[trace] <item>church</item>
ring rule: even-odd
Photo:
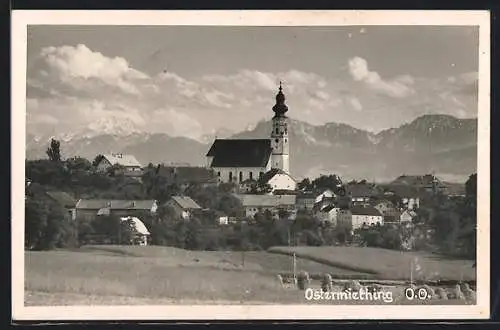
[[[288,110],[285,100],[285,96],[280,81],[279,91],[276,96],[276,103],[272,109],[274,113],[272,120],[272,130],[270,133],[270,138],[260,139],[216,139],[206,155],[207,159],[207,166],[213,170],[217,175],[219,182],[227,182],[242,183],[248,180],[263,181],[272,185],[273,190],[294,190],[296,186],[296,181],[290,176],[290,156],[289,123],[288,117],[285,115]]]

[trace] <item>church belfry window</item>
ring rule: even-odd
[[[253,178],[253,174],[250,170],[249,175],[249,179],[252,180]]]
[[[280,128],[276,127],[276,134],[279,134],[279,129]]]
[[[243,180],[243,174],[240,170],[239,175],[239,182],[241,183]]]
[[[285,134],[288,134],[287,129],[286,127],[285,130]]]
[[[221,172],[219,170],[217,173],[218,178],[219,177],[221,176]]]
[[[229,172],[229,182],[232,182],[232,172]]]

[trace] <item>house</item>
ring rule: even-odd
[[[75,206],[76,210],[76,219],[93,220],[96,216],[103,215],[114,215],[122,217],[128,216],[141,215],[145,213],[150,214],[155,214],[158,207],[156,200],[116,200],[94,199],[80,199]]]
[[[217,221],[218,219],[218,224],[223,225],[228,225],[229,223],[229,217],[227,216],[218,216]]]
[[[195,202],[194,200],[187,196],[174,196],[164,204],[172,207],[176,214],[184,220],[188,220],[193,214],[193,212],[202,211],[202,207]]]
[[[107,171],[114,166],[119,166],[124,169],[118,173],[128,176],[135,177],[139,177],[143,174],[141,165],[133,155],[129,155],[120,153],[112,153],[110,154],[106,154],[100,155],[98,162],[96,166],[98,171],[103,172]]]
[[[384,199],[391,199],[399,208],[403,209],[414,210],[419,208],[420,204],[420,197],[422,193],[417,188],[409,186],[399,185],[391,185],[387,187],[384,193]]]
[[[67,193],[66,192],[58,191],[47,191],[45,193],[49,199],[63,207],[66,211],[68,215],[68,217],[72,220],[76,220],[76,208],[77,200]]]
[[[135,232],[131,243],[135,245],[136,243],[139,245],[143,246],[147,245],[148,239],[150,235],[150,233],[147,228],[144,224],[139,218],[135,217],[127,216],[129,217],[122,217],[120,218],[121,222],[125,222],[128,221],[134,230]]]
[[[379,200],[377,201],[372,203],[372,206],[376,209],[381,213],[383,217],[384,223],[399,222],[399,219],[401,214],[397,207],[390,201],[388,200]]]
[[[312,211],[315,204],[315,201],[317,196],[311,192],[299,192],[301,193],[297,194],[296,201],[296,208],[299,210],[305,210]]]
[[[332,190],[328,189],[327,189],[317,196],[316,197],[314,203],[314,209],[318,210],[323,208],[328,205],[335,204],[337,196],[336,195]]]
[[[346,191],[347,195],[351,198],[351,202],[355,204],[360,203],[365,203],[370,202],[373,198],[377,194],[374,186],[367,183],[352,183],[346,185]]]
[[[217,178],[213,170],[209,169],[205,167],[195,166],[169,166],[161,165],[156,168],[156,173],[161,176],[166,178],[169,184],[175,184],[184,189],[188,184],[196,184],[205,187],[218,184]]]
[[[296,196],[294,195],[266,195],[244,194],[236,194],[235,196],[240,200],[242,204],[245,209],[245,213],[246,217],[254,217],[257,212],[263,212],[267,210],[271,211],[273,214],[277,215],[280,210],[285,210],[294,215],[295,208]]]
[[[315,217],[322,223],[327,223],[331,225],[336,226],[337,224],[337,217],[340,210],[340,208],[339,208],[334,205],[327,205],[315,212]]]
[[[383,225],[383,217],[381,213],[376,209],[372,206],[359,206],[355,205],[348,210],[340,210],[338,213],[338,225],[354,230],[358,229],[364,226],[369,226],[378,224]]]
[[[280,169],[274,168],[260,176],[258,180],[260,184],[266,184],[270,186],[272,190],[271,192],[278,190],[283,191],[283,190],[294,191],[296,188],[297,184],[294,178],[291,177],[291,175]]]
[[[417,216],[416,212],[409,210],[405,210],[405,211],[401,213],[400,218],[400,222],[403,223],[412,223],[414,218]]]

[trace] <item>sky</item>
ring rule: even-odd
[[[27,68],[27,131],[36,135],[51,133],[122,132],[143,131],[195,138],[227,130],[237,132],[252,126],[261,120],[271,118],[279,81],[283,82],[289,117],[316,125],[338,122],[374,132],[401,125],[425,114],[449,114],[459,118],[477,118],[478,27],[428,26],[227,27],[205,26],[55,26],[29,26],[28,31]]]

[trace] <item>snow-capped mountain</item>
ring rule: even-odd
[[[460,119],[444,115],[425,115],[397,128],[391,128],[375,134],[344,124],[328,123],[319,127],[295,120],[291,120],[290,138],[292,174],[298,178],[306,176],[316,176],[322,173],[335,173],[347,178],[361,178],[381,180],[389,180],[401,174],[434,173],[449,177],[464,178],[476,171],[477,157],[477,119]],[[184,137],[173,137],[163,133],[142,133],[138,128],[127,131],[126,126],[118,127],[101,123],[95,126],[96,129],[61,138],[61,148],[65,157],[78,155],[91,159],[100,153],[111,152],[133,153],[143,164],[164,162],[187,163],[198,165],[205,164],[205,156],[214,138],[267,138],[271,130],[271,121],[260,121],[253,128],[233,135],[229,130],[222,130],[206,135],[199,141]],[[45,153],[50,137],[39,137],[27,134],[27,158],[45,157]],[[113,134],[98,134],[98,127],[104,127],[103,132],[112,132]]]

